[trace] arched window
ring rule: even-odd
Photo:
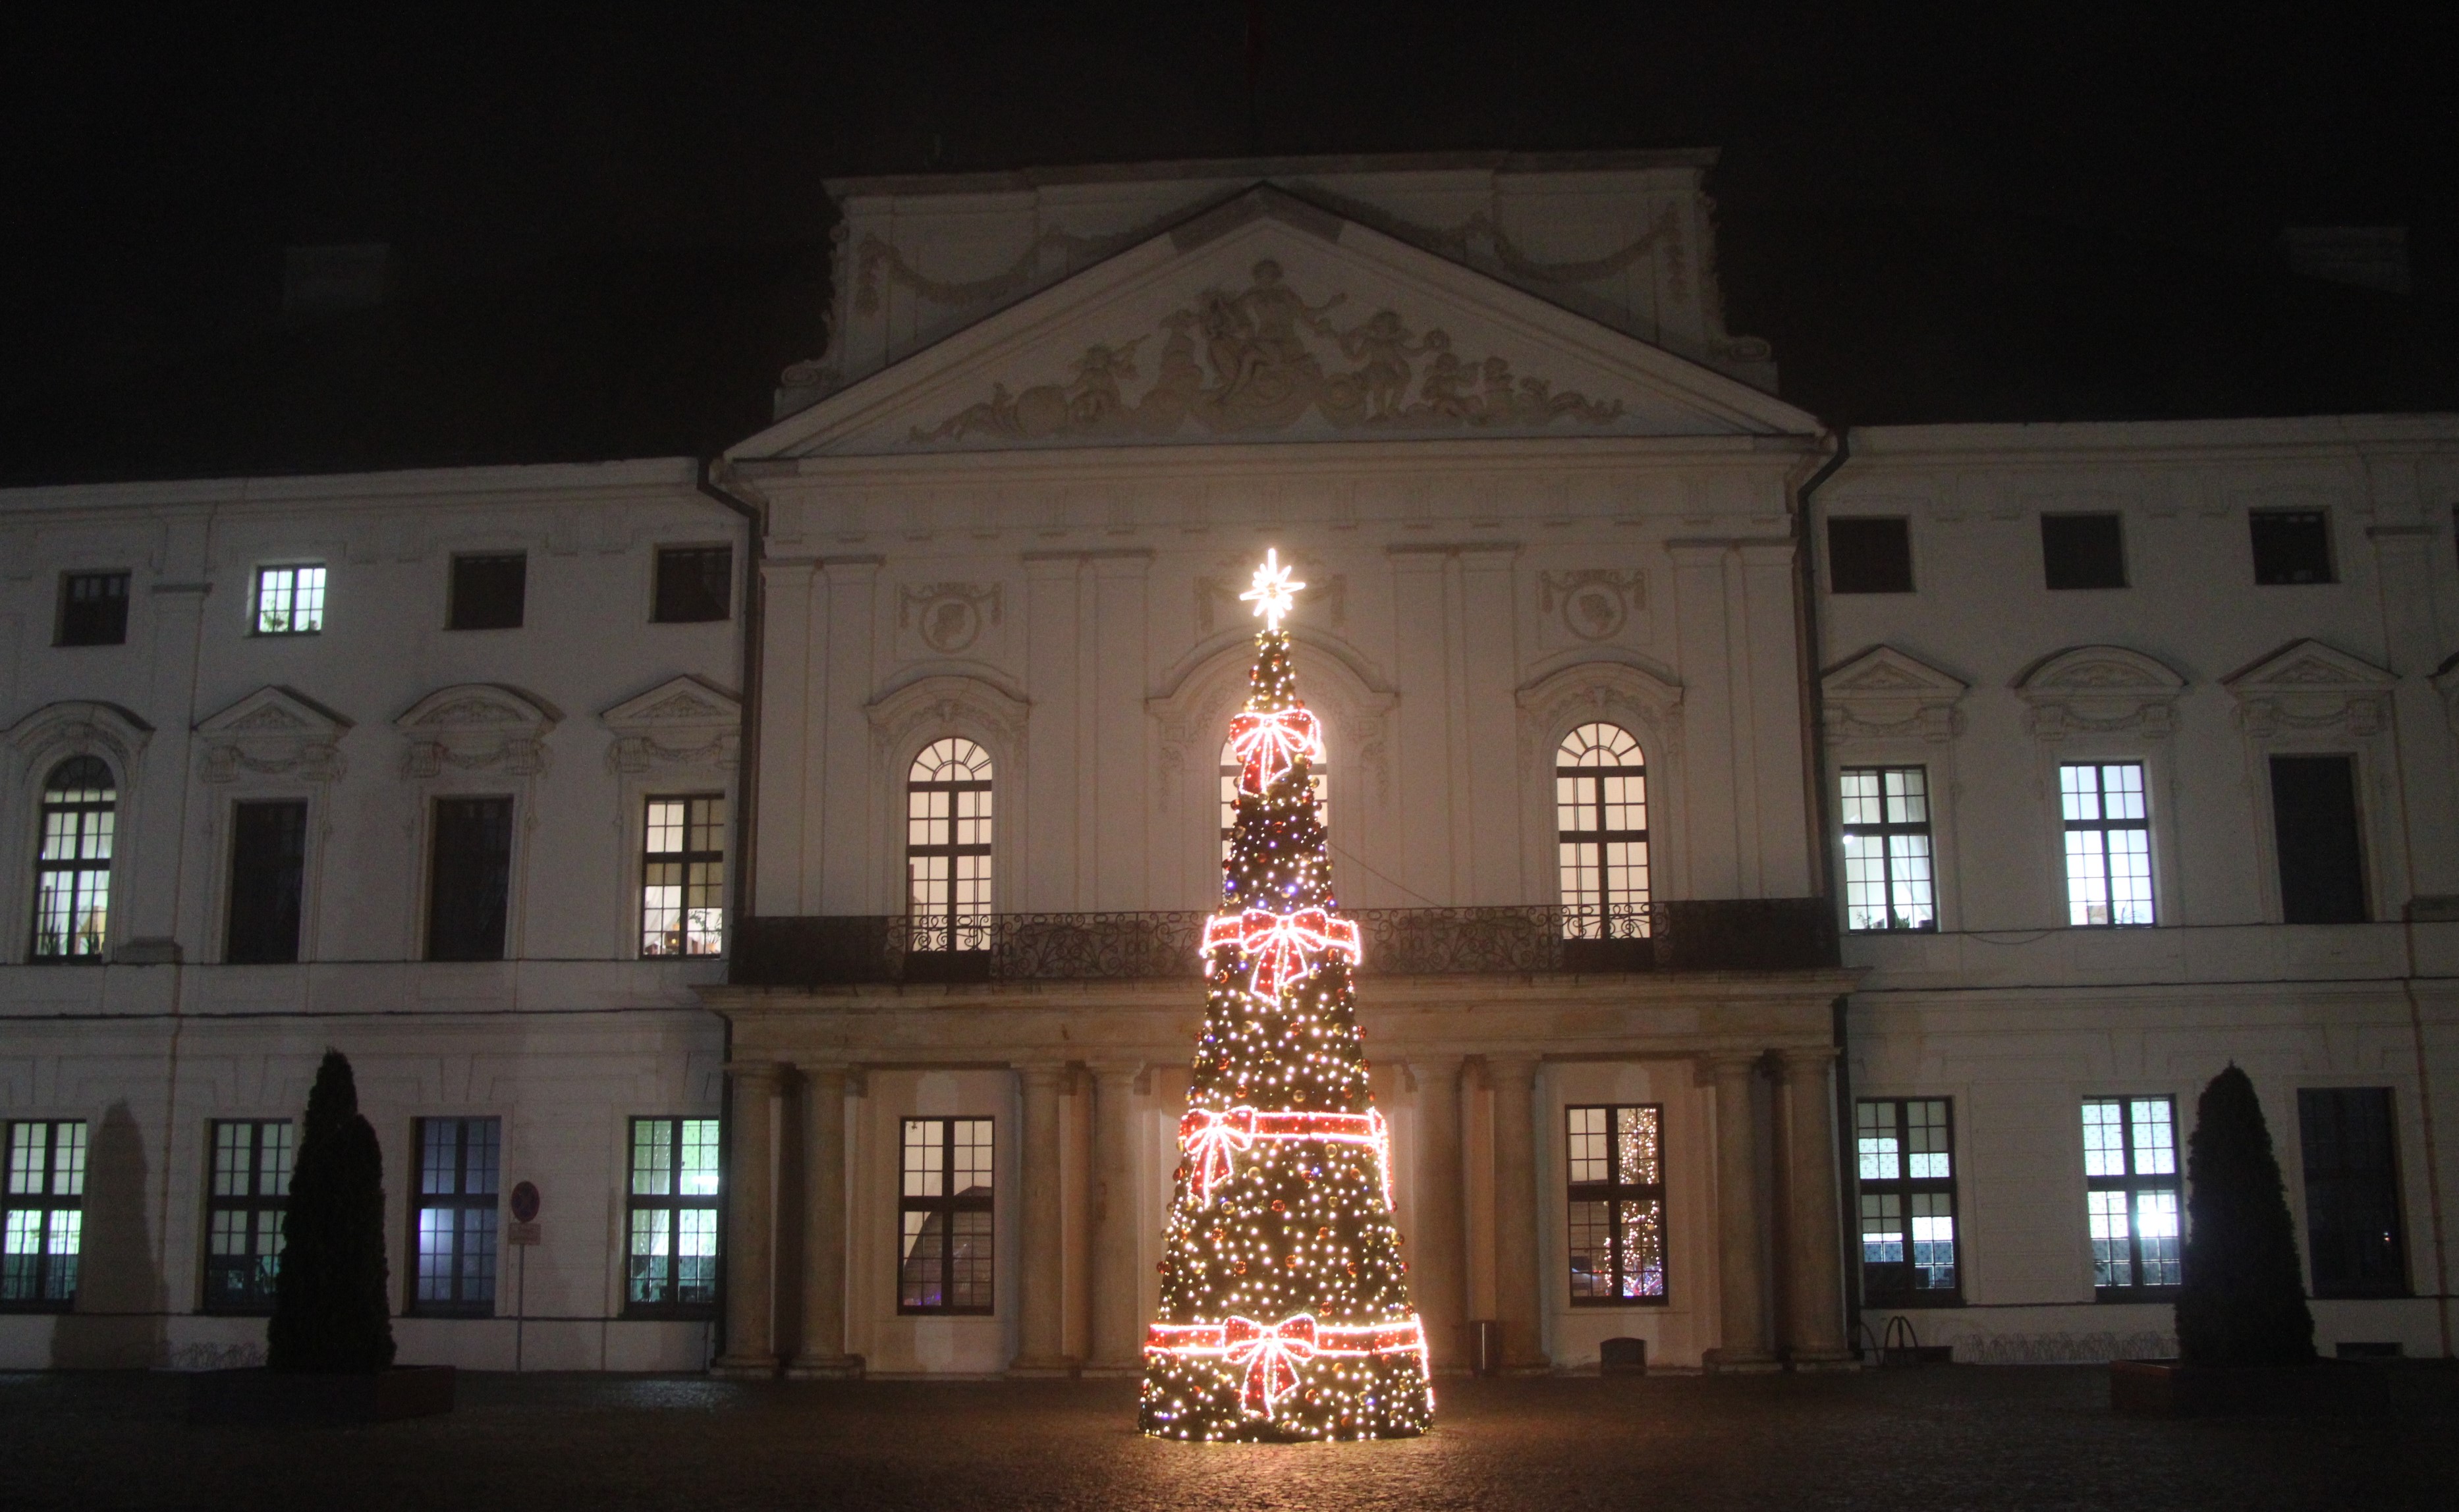
[[[1220,830],[1222,858],[1226,862],[1230,854],[1242,768],[1230,741],[1225,740],[1220,755],[1219,778],[1221,809]],[[1311,785],[1317,821],[1328,829],[1328,773],[1318,766],[1311,772]]]
[[[32,954],[36,959],[100,958],[105,949],[116,819],[116,781],[106,763],[91,755],[69,758],[55,766],[46,782],[41,803],[42,839],[37,862]]]
[[[991,948],[993,768],[988,753],[970,740],[947,738],[932,743],[916,758],[909,773],[908,896],[912,951],[933,953],[987,951]]]
[[[1617,725],[1594,722],[1575,728],[1559,746],[1555,770],[1560,883],[1565,937],[1583,939],[1636,938],[1648,935],[1649,857],[1644,754],[1634,737]]]

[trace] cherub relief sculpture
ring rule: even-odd
[[[1161,436],[1179,430],[1189,419],[1213,433],[1282,430],[1314,412],[1332,426],[1437,430],[1466,427],[1541,429],[1561,421],[1601,425],[1623,413],[1620,400],[1594,401],[1576,391],[1554,392],[1548,379],[1513,376],[1509,361],[1493,355],[1472,364],[1457,353],[1443,329],[1414,332],[1397,311],[1380,308],[1344,331],[1328,319],[1345,295],[1313,305],[1286,284],[1280,264],[1269,259],[1254,263],[1246,290],[1207,289],[1191,304],[1163,317],[1164,342],[1153,385],[1131,403],[1124,386],[1142,379],[1134,354],[1144,336],[1119,346],[1094,344],[1075,361],[1068,383],[1038,385],[1014,395],[1003,386],[933,428],[913,428],[914,443],[984,436],[1030,440],[1062,436]],[[1356,365],[1326,370],[1325,358]]]

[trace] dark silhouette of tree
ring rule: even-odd
[[[352,1067],[340,1051],[327,1049],[309,1096],[287,1205],[276,1305],[268,1334],[268,1364],[273,1370],[301,1372],[372,1373],[389,1367],[396,1350],[389,1324],[380,1144],[371,1126],[359,1110]]]
[[[2200,1097],[2189,1151],[2188,1230],[2175,1316],[2181,1357],[2186,1363],[2216,1365],[2297,1364],[2314,1359],[2313,1331],[2280,1167],[2255,1089],[2244,1073],[2232,1064],[2210,1082]]]

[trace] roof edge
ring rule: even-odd
[[[688,489],[696,478],[698,462],[689,456],[588,461],[323,473],[260,474],[0,487],[0,512],[23,509],[272,502],[346,497],[408,498],[595,489],[608,491],[677,486]]]
[[[1280,176],[1478,170],[1500,174],[1639,171],[1672,168],[1710,169],[1719,160],[1720,149],[1711,147],[1528,153],[1502,151],[1253,157],[1030,166],[1017,169],[938,174],[904,174],[823,178],[823,188],[833,198],[892,195],[902,196],[1022,191],[1048,186],[1211,178],[1267,178]]]

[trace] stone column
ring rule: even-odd
[[[1495,1260],[1496,1306],[1502,1327],[1503,1368],[1508,1373],[1536,1374],[1551,1368],[1544,1348],[1539,1260],[1537,1173],[1533,1128],[1533,1095],[1537,1060],[1529,1056],[1489,1056],[1485,1061],[1493,1090],[1496,1255]]]
[[[1134,1081],[1138,1068],[1131,1064],[1102,1064],[1091,1068],[1094,1087],[1092,1296],[1088,1372],[1126,1374],[1139,1370],[1142,1362],[1142,1317],[1145,1274],[1142,1267],[1131,1116]]]
[[[788,1373],[798,1377],[840,1378],[861,1376],[864,1361],[845,1352],[847,1251],[846,1147],[845,1102],[851,1069],[842,1063],[803,1066],[805,1151],[803,1343]]]
[[[1035,1064],[1019,1068],[1021,1088],[1019,1256],[1019,1353],[1008,1367],[1011,1375],[1066,1374],[1074,1364],[1063,1355],[1062,1330],[1063,1275],[1061,1248],[1060,1083],[1063,1068],[1055,1064]]]
[[[723,1259],[725,1304],[725,1348],[712,1366],[713,1375],[762,1378],[774,1374],[778,1363],[774,1340],[775,1100],[780,1086],[782,1068],[773,1061],[728,1063],[730,1085],[725,1250]]]
[[[1705,1058],[1701,1066],[1714,1088],[1721,1344],[1705,1355],[1711,1371],[1750,1372],[1776,1368],[1768,1347],[1760,1249],[1760,1217],[1755,1166],[1755,1127],[1751,1086],[1759,1057],[1754,1054],[1725,1054]]]
[[[1788,1126],[1787,1175],[1788,1207],[1785,1244],[1788,1356],[1796,1369],[1834,1367],[1851,1360],[1844,1334],[1838,1208],[1839,1186],[1836,1159],[1835,1122],[1829,1095],[1830,1067],[1836,1055],[1831,1046],[1782,1050],[1780,1060]]]
[[[1439,1369],[1461,1369],[1470,1363],[1463,1325],[1466,1315],[1466,1241],[1463,1204],[1463,1161],[1461,1101],[1461,1059],[1454,1056],[1412,1060],[1410,1069],[1417,1081],[1414,1242],[1408,1247],[1413,1296],[1426,1330],[1433,1364]]]

